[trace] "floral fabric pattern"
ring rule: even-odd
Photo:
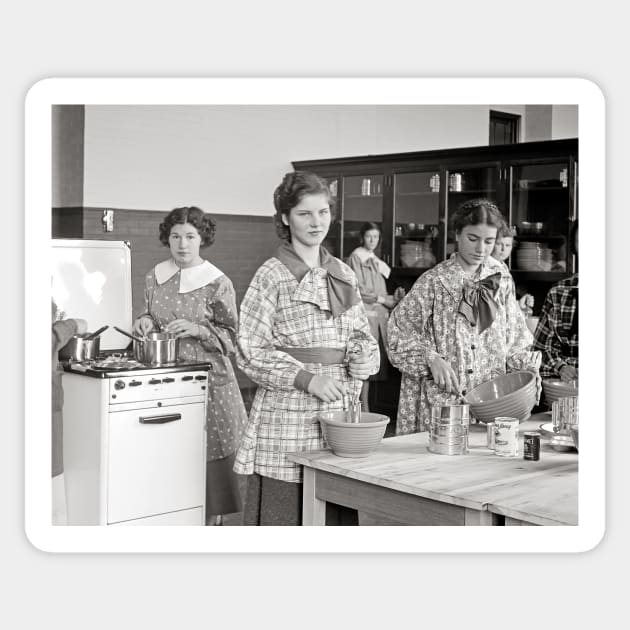
[[[499,374],[522,369],[538,370],[541,358],[539,352],[530,350],[533,339],[515,297],[512,279],[506,266],[490,257],[482,266],[478,277],[482,280],[496,273],[502,274],[494,299],[497,304],[497,310],[493,324],[480,333],[478,324],[471,323],[458,312],[465,285],[468,280],[454,253],[450,258],[424,273],[393,311],[388,324],[388,353],[391,363],[402,372],[401,388],[396,430],[398,435],[426,430],[432,405],[454,403],[455,397],[439,390],[432,378],[430,366],[435,357],[439,356],[451,366],[457,376],[462,392],[468,391]]]

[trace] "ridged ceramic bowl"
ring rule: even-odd
[[[518,418],[521,423],[529,417],[536,402],[536,377],[534,373],[527,371],[518,371],[496,377],[478,386],[465,395],[466,402],[470,404],[471,411],[477,420],[484,422],[492,422],[497,417],[509,417]]]
[[[324,438],[335,455],[342,457],[360,458],[368,456],[380,443],[383,437],[390,418],[382,414],[363,412],[359,423],[350,423],[346,421],[346,412],[342,411],[325,413],[318,417]]]
[[[560,398],[567,397],[573,397],[578,396],[578,388],[575,384],[575,381],[571,383],[568,383],[558,379],[546,379],[542,382],[544,397],[549,407],[551,407],[552,403]]]

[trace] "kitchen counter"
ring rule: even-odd
[[[471,425],[469,440],[470,454],[462,456],[450,456],[431,453],[427,450],[428,436],[426,432],[384,439],[376,450],[366,458],[344,458],[335,456],[330,450],[323,450],[290,454],[289,459],[304,465],[304,492],[303,525],[324,525],[326,501],[351,507],[374,516],[410,525],[577,525],[578,513],[577,499],[578,455],[576,451],[558,452],[549,445],[549,438],[541,437],[540,461],[526,461],[521,456],[514,458],[497,457],[486,445],[486,425]],[[519,432],[538,430],[541,424],[550,421],[550,414],[536,414],[519,426]]]

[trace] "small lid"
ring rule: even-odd
[[[534,431],[530,431],[528,432],[524,432],[523,435],[526,436],[536,436],[540,437],[542,433]]]

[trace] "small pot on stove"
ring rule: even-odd
[[[161,365],[174,363],[178,361],[179,345],[179,338],[173,334],[164,332],[152,332],[147,334],[143,340],[134,339],[133,344],[133,348],[134,356],[139,362],[152,365]]]
[[[88,339],[88,334],[74,335],[70,340],[59,352],[59,360],[68,360],[74,362],[81,362],[96,359],[99,354],[100,348],[100,337]]]

